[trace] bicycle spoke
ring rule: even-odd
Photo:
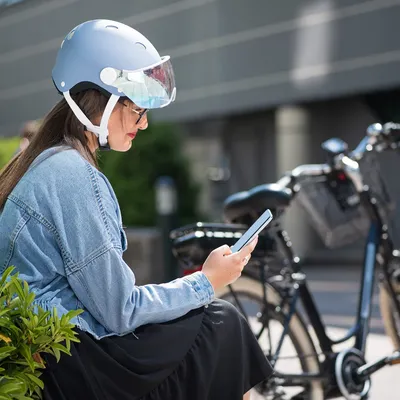
[[[264,283],[266,280],[265,272],[264,267],[260,269],[261,278],[261,282],[263,282],[263,296],[264,303],[263,308],[263,312],[267,319],[267,323],[266,325],[269,344],[269,353],[268,355],[270,360],[272,358],[273,350],[273,349],[270,325],[270,318],[269,318],[267,310],[268,306],[268,293],[266,289],[266,285]],[[264,323],[261,330],[261,333],[263,332],[265,327]]]

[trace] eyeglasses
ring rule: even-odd
[[[122,101],[120,101],[121,104],[130,109],[130,110],[138,115],[138,120],[137,118],[136,124],[138,124],[141,120],[144,115],[148,112],[148,109],[143,109],[140,111],[127,105]]]

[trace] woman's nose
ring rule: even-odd
[[[148,125],[147,115],[144,115],[139,122],[138,127],[138,129],[143,130],[147,129]]]

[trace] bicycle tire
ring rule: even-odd
[[[301,354],[316,355],[314,356],[308,356],[305,360],[306,369],[302,372],[316,373],[320,373],[320,365],[315,347],[311,337],[307,330],[306,324],[300,314],[296,312],[292,317],[289,326],[289,330],[296,338],[297,346],[300,347]],[[262,283],[254,279],[243,276],[231,285],[232,289],[237,292],[248,292],[251,296],[263,299],[263,290]],[[310,391],[308,400],[324,400],[324,390],[322,382],[318,381],[313,381],[310,386]],[[271,285],[267,283],[267,293],[268,303],[274,306],[282,305],[282,298],[277,290]],[[226,287],[217,291],[216,296],[220,298],[227,297],[230,293],[229,287]]]
[[[379,298],[380,310],[386,334],[390,337],[395,350],[400,350],[400,333],[398,327],[400,327],[400,316],[398,316],[393,303],[393,300],[390,295],[388,290],[384,284],[380,284],[380,289]]]

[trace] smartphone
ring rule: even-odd
[[[272,221],[273,217],[271,212],[268,208],[255,222],[240,238],[231,248],[232,252],[234,253],[239,251],[245,246],[253,240],[255,236],[256,236]]]

